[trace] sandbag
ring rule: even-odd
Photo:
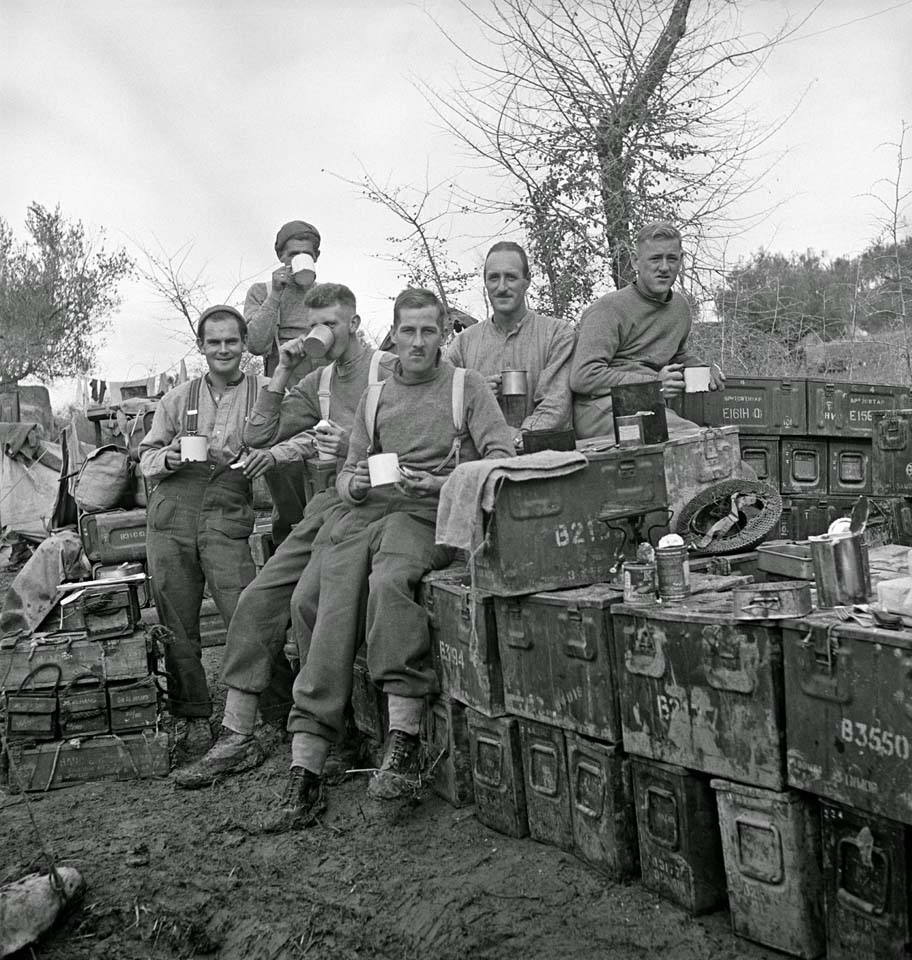
[[[76,482],[75,497],[77,504],[81,510],[92,513],[113,509],[119,506],[131,488],[132,482],[131,464],[126,450],[112,445],[106,445],[96,449],[87,456]]]

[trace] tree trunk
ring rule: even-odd
[[[612,276],[618,289],[634,280],[634,272],[631,256],[630,227],[630,212],[625,185],[627,181],[625,138],[630,129],[645,112],[649,102],[667,70],[675,48],[684,35],[691,0],[675,0],[667,22],[640,76],[613,113],[600,118],[596,131],[596,149],[600,170],[600,189],[605,219],[605,232],[610,255]]]

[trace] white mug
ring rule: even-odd
[[[203,435],[189,434],[180,437],[180,458],[182,462],[206,462],[208,458],[208,437]]]
[[[300,253],[291,258],[290,268],[296,283],[305,287],[309,286],[315,281],[315,262],[312,256],[306,253]]]
[[[707,392],[710,390],[711,378],[711,368],[708,366],[693,366],[684,368],[684,373],[685,393],[692,393]]]
[[[337,459],[334,453],[327,453],[319,449],[318,445],[317,450],[318,459],[322,461],[331,461]],[[314,426],[314,434],[319,438],[321,428],[330,427],[329,421],[322,419]]]
[[[371,487],[376,487],[394,484],[400,481],[401,477],[397,453],[380,453],[368,457],[368,465],[371,483]]]

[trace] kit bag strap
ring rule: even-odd
[[[462,440],[461,435],[464,428],[465,418],[464,405],[466,369],[457,367],[454,371],[451,397],[452,417],[455,434],[450,450],[446,458],[431,472],[437,474],[453,461],[454,467],[459,466]]]
[[[199,413],[199,403],[202,381],[203,377],[198,377],[191,381],[188,395],[188,399],[184,422],[184,433],[192,435],[197,433],[198,429]]]
[[[376,383],[369,383],[365,391],[365,400],[364,415],[368,438],[368,454],[372,453],[375,448],[375,435],[377,414],[381,392],[386,381],[381,381]]]
[[[246,374],[246,401],[245,424],[248,422],[254,408],[259,392],[259,380],[257,375],[253,374]]]
[[[325,420],[330,420],[331,382],[335,364],[334,362],[327,365],[321,369],[318,387],[318,399],[321,418]]]

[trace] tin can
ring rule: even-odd
[[[656,592],[656,569],[654,564],[648,563],[627,562],[622,565],[624,602],[631,605],[641,605],[654,603]]]
[[[687,558],[687,549],[685,545],[675,546],[658,547],[655,552],[657,581],[659,598],[664,601],[677,601],[685,599],[689,594],[689,566]]]

